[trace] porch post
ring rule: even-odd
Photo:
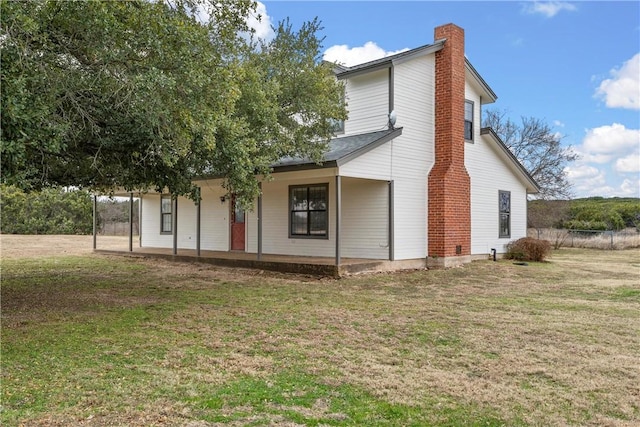
[[[198,199],[196,203],[196,254],[199,258],[201,254],[201,190],[198,186]]]
[[[130,193],[129,202],[129,230],[128,234],[129,240],[129,252],[133,252],[133,193]]]
[[[259,193],[257,203],[257,234],[258,234],[257,239],[257,261],[261,260],[262,256],[262,214],[262,184],[260,181],[259,186]]]
[[[93,199],[93,250],[96,250],[97,246],[97,195],[94,194]]]
[[[335,265],[340,265],[341,261],[341,252],[340,254],[341,246],[341,238],[340,234],[341,228],[341,176],[336,174],[336,233],[335,231],[336,237],[335,260]]]
[[[143,203],[143,198],[141,193],[139,193],[139,203],[138,224],[139,243],[139,247],[142,247],[142,233]]]
[[[389,210],[388,218],[389,222],[388,227],[388,238],[389,260],[393,262],[395,257],[394,252],[394,190],[394,181],[392,180],[388,182]]]
[[[177,228],[178,220],[177,222],[178,206],[178,201],[177,196],[174,196],[173,201],[172,218],[173,222],[172,226],[173,238],[173,248],[172,253],[173,255],[177,255]]]

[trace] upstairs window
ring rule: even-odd
[[[289,186],[290,224],[290,237],[328,238],[328,184],[315,184],[317,185],[295,186]]]
[[[170,234],[172,233],[172,208],[173,208],[171,195],[161,195],[161,233]]]
[[[345,132],[345,120],[333,119],[334,118],[330,119],[330,120],[332,127],[332,131],[334,135],[341,134]],[[341,105],[345,107],[346,97],[345,90],[346,90],[344,85],[342,86]]]
[[[465,140],[469,141],[473,141],[473,116],[474,102],[466,100],[465,103],[464,121],[464,126]]]
[[[345,126],[344,120],[330,119],[332,127],[332,130],[334,134],[340,134],[344,133],[344,124]]]
[[[499,238],[510,238],[510,221],[511,199],[511,195],[509,191],[499,191]]]

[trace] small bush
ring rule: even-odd
[[[540,262],[544,260],[551,250],[551,243],[545,240],[540,240],[528,237],[525,237],[509,243],[507,246],[507,251],[505,255],[505,259],[512,259],[520,261],[535,261]]]

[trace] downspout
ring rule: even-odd
[[[392,63],[389,68],[388,75],[388,113],[391,113],[394,109],[394,67]]]

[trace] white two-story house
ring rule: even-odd
[[[199,207],[190,199],[178,198],[173,202],[170,194],[139,193],[141,209],[140,247],[190,249],[255,253],[257,258],[269,254],[332,258],[338,266],[346,257],[382,260],[394,268],[413,268],[431,265],[450,266],[487,256],[494,249],[501,254],[507,243],[526,235],[527,194],[539,191],[536,183],[493,132],[480,126],[482,106],[496,101],[496,95],[464,56],[464,31],[451,23],[435,29],[435,42],[399,54],[352,67],[335,67],[336,78],[344,81],[349,116],[332,142],[322,165],[298,159],[283,159],[274,165],[272,179],[261,183],[262,193],[253,212],[245,212],[237,208],[217,179],[197,180],[202,199]]]

